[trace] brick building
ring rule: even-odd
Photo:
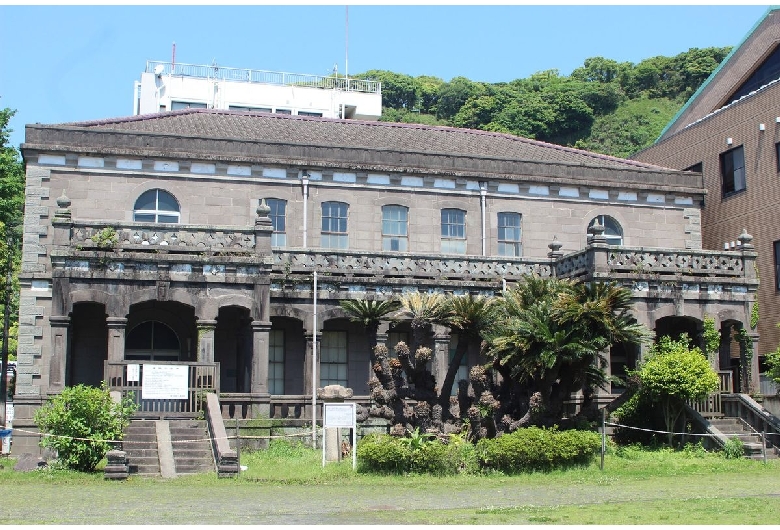
[[[413,291],[496,295],[528,274],[618,282],[632,290],[637,320],[660,333],[687,332],[696,337],[707,314],[724,330],[747,326],[756,285],[750,236],[743,233],[739,250],[701,250],[701,206],[707,198],[701,175],[557,146],[502,134],[452,128],[200,109],[189,109],[144,116],[58,125],[28,125],[22,148],[27,174],[14,446],[21,451],[35,448],[33,412],[44,400],[68,385],[106,381],[113,389],[143,391],[143,366],[186,366],[192,385],[218,391],[225,417],[310,418],[311,389],[334,383],[351,387],[357,401],[368,400],[369,356],[364,330],[347,319],[337,301],[347,298],[383,298]],[[437,326],[429,337],[435,377],[442,378],[457,337]],[[616,375],[634,364],[641,351],[619,347],[611,353],[611,369]],[[410,326],[403,322],[380,328],[379,340],[391,344],[409,338]],[[183,400],[151,400],[143,406],[189,406]],[[473,350],[468,364],[480,361]]]
[[[745,229],[753,236],[757,255],[757,272],[761,279],[758,294],[758,321],[756,329],[760,338],[756,351],[761,355],[774,350],[780,343],[780,331],[776,326],[780,319],[780,224],[776,216],[776,207],[780,197],[780,48],[780,9],[772,7],[726,58],[668,125],[654,145],[634,155],[633,159],[672,168],[701,172],[707,193],[702,212],[702,240],[705,249],[733,248],[740,243],[733,236]]]

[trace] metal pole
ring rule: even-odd
[[[317,436],[316,432],[317,404],[316,396],[317,380],[317,271],[313,270],[313,313],[312,354],[311,376],[312,394],[312,435],[313,447],[316,448]]]
[[[10,308],[12,284],[12,272],[13,240],[9,233],[6,234],[7,256],[7,260],[6,265],[7,269],[5,290],[4,295],[4,305],[2,350],[0,362],[0,426],[5,428],[7,419],[6,414],[8,388],[7,383],[8,359],[8,341],[10,314]]]
[[[239,419],[236,415],[235,422],[236,444],[236,448],[237,460],[238,470],[237,474],[240,474],[241,469],[240,460],[241,462],[240,455],[240,438],[239,423]]]
[[[766,448],[766,430],[762,431],[762,454],[763,462],[766,466],[767,461]]]
[[[606,406],[602,410],[602,438],[601,457],[600,470],[604,470],[604,461],[606,446]]]

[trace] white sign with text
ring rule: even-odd
[[[188,395],[188,366],[184,365],[169,365],[143,364],[142,399],[187,399]]]

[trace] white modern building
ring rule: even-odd
[[[153,61],[148,61],[139,81],[135,81],[134,100],[134,116],[188,108],[200,108],[260,112],[317,117],[368,120],[377,120],[381,115],[381,84],[377,81],[353,79],[335,76],[324,76],[224,67],[215,65],[200,65]]]

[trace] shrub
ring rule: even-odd
[[[530,427],[517,430],[510,434],[506,434],[494,439],[483,439],[478,442],[476,449],[481,466],[509,473],[536,471],[543,471],[575,465],[587,464],[601,448],[601,438],[599,434],[591,431],[558,431],[557,428],[548,429]]]
[[[724,455],[727,459],[731,459],[742,458],[745,454],[745,450],[744,443],[738,438],[735,437],[728,439],[724,446],[723,451]]]
[[[370,434],[359,441],[357,449],[357,459],[361,471],[385,473],[424,473],[436,475],[451,475],[459,473],[474,473],[478,471],[478,465],[474,445],[457,436],[451,436],[447,444],[433,438],[420,444],[407,442],[411,438],[400,438],[388,435]]]
[[[44,435],[41,445],[56,450],[58,458],[68,468],[80,471],[93,471],[97,465],[111,447],[110,441],[122,439],[124,429],[129,423],[129,417],[135,411],[136,405],[127,397],[118,404],[111,397],[108,389],[104,383],[101,388],[80,385],[65,388],[62,393],[52,398],[35,413],[34,420]]]

